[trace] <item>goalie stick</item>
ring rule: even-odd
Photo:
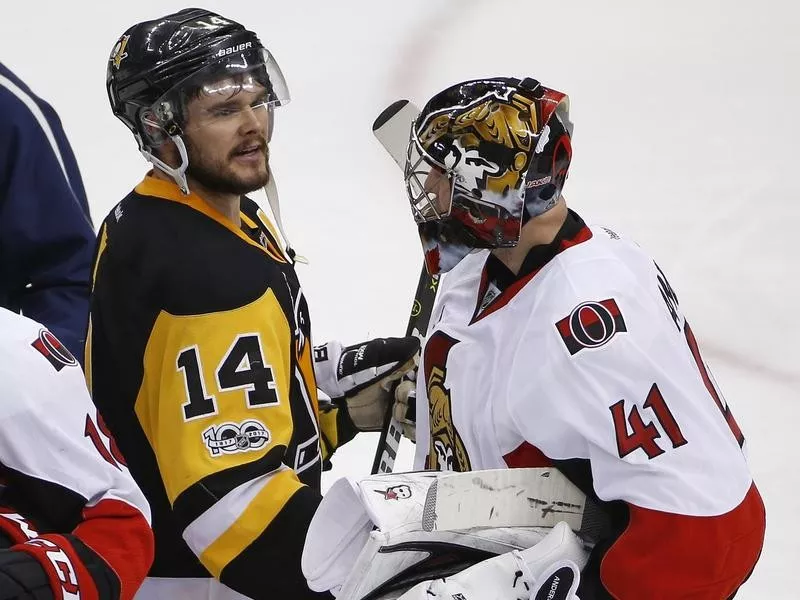
[[[373,125],[373,133],[401,169],[405,167],[406,152],[411,124],[420,112],[416,106],[407,100],[398,100],[386,108],[376,119]],[[436,294],[438,278],[430,276],[423,264],[406,330],[405,336],[417,336],[422,342],[426,333]],[[390,401],[371,470],[372,473],[390,473],[393,469],[402,434],[402,425],[393,415],[393,402]]]
[[[422,343],[427,330],[428,322],[430,318],[438,284],[438,278],[431,277],[423,265],[405,335],[418,337]],[[393,415],[393,402],[390,400],[373,463],[371,473],[391,473],[393,469],[402,434],[402,425]]]

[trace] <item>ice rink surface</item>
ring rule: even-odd
[[[800,559],[799,491],[800,365],[799,267],[800,169],[800,8],[794,0],[633,0],[546,2],[515,0],[294,1],[286,2],[208,1],[203,4],[255,29],[280,63],[292,92],[292,103],[278,110],[271,154],[281,196],[283,219],[293,244],[311,263],[298,269],[310,305],[316,342],[335,337],[352,344],[368,337],[403,334],[422,257],[406,200],[400,173],[371,136],[370,124],[383,107],[402,96],[420,102],[458,80],[497,75],[530,76],[571,95],[575,156],[564,196],[589,222],[607,225],[647,247],[668,274],[717,379],[748,440],[752,468],[767,505],[768,529],[764,554],[754,574],[737,599],[797,599],[796,573]],[[111,115],[104,88],[107,57],[118,36],[133,22],[157,17],[186,5],[169,0],[143,0],[127,3],[42,0],[5,3],[0,21],[0,59],[59,111],[83,173],[95,224],[138,182],[147,168],[126,128]],[[335,469],[325,479],[369,471],[376,437],[365,433],[335,456]],[[411,451],[407,446],[399,464],[410,467]]]

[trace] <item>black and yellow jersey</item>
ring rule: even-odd
[[[312,360],[308,309],[289,254],[285,253],[269,220],[252,200],[242,197],[240,229],[196,195],[183,195],[174,183],[149,176],[106,217],[99,234],[93,277],[90,327],[86,350],[86,372],[93,398],[152,507],[157,550],[151,577],[206,577],[210,575],[250,597],[311,597],[300,569],[302,547],[310,519],[320,500],[321,454],[317,395]]]

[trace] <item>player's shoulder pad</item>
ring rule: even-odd
[[[204,215],[185,204],[158,197],[143,195],[133,190],[109,212],[103,223],[101,237],[104,247],[104,254],[117,265],[126,265],[142,284],[146,280],[159,280],[162,285],[171,286],[174,277],[189,269],[202,269],[203,265],[195,259],[214,243],[208,238],[218,238],[220,234],[219,227]]]
[[[606,228],[593,229],[595,243],[586,245],[577,252],[565,253],[559,257],[558,267],[542,282],[546,287],[546,292],[542,294],[543,304],[539,319],[546,320],[551,333],[558,337],[569,356],[575,356],[588,349],[598,349],[605,346],[617,337],[629,332],[629,322],[625,316],[641,303],[635,296],[641,292],[642,284],[641,278],[652,271],[652,261],[639,247]]]
[[[183,205],[158,198],[140,195],[134,190],[122,199],[108,214],[103,222],[110,242],[114,241],[115,251],[119,251],[123,248],[129,248],[133,252],[141,252],[146,246],[160,246],[180,238],[181,229],[185,228],[179,215],[191,212],[191,209]]]

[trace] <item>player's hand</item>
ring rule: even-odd
[[[417,369],[413,369],[402,376],[399,383],[395,389],[394,395],[393,416],[403,426],[403,435],[413,442],[416,442],[416,383]]]
[[[348,413],[354,425],[361,431],[377,431],[382,428],[387,409],[393,401],[392,394],[394,383],[415,367],[418,360],[420,345],[418,338],[410,336],[401,338],[379,338],[346,347],[336,340],[314,347],[314,365],[318,388],[333,399],[345,398]]]

